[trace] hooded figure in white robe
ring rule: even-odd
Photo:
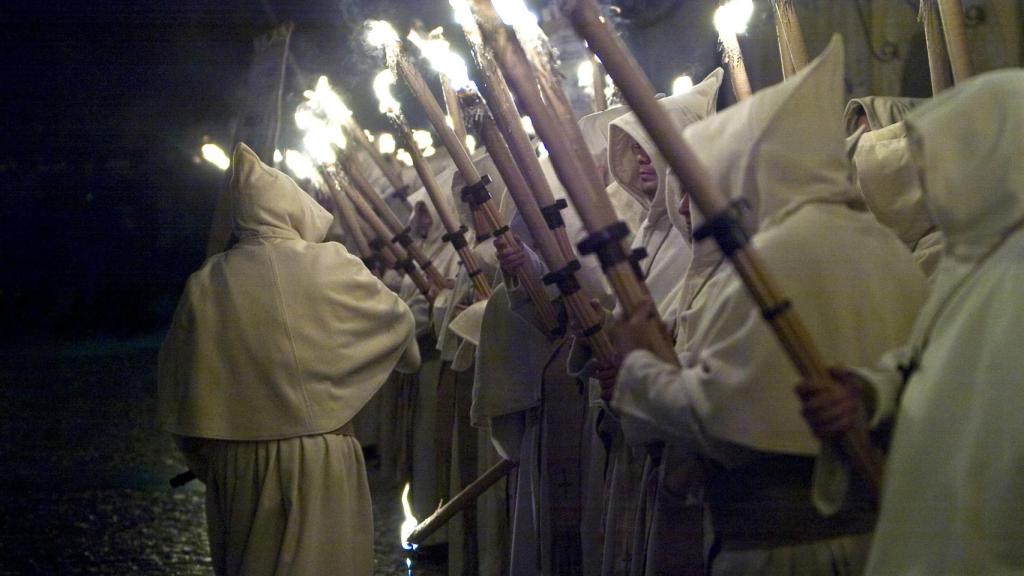
[[[229,250],[211,257],[189,279],[159,356],[158,425],[182,440],[191,469],[206,486],[207,521],[214,567],[217,574],[369,574],[373,568],[372,519],[369,492],[360,445],[351,434],[350,420],[367,403],[395,366],[414,371],[419,362],[411,315],[407,307],[339,243],[322,243],[332,217],[284,174],[262,163],[248,147],[240,143],[234,152],[231,186],[235,243]]]
[[[858,574],[865,558],[875,515],[854,493],[846,507],[830,518],[820,516],[811,502],[811,478],[819,444],[801,417],[801,407],[793,388],[799,377],[738,276],[729,268],[710,279],[702,314],[686,327],[688,344],[680,369],[665,363],[646,350],[634,350],[624,358],[612,403],[626,428],[655,429],[667,439],[704,457],[712,465],[705,486],[716,538],[709,564],[711,574]],[[866,213],[858,210],[838,111],[843,93],[843,46],[838,36],[814,62],[782,84],[766,89],[723,112],[688,128],[683,135],[706,167],[714,187],[729,198],[746,202],[753,246],[828,362],[873,358],[906,338],[925,293],[924,277],[898,239]]]
[[[648,288],[662,318],[671,325],[676,319],[677,291],[691,258],[691,251],[687,241],[673,225],[669,217],[665,198],[669,185],[668,166],[635,114],[630,113],[612,121],[609,126],[608,165],[613,179],[647,210],[635,235],[632,247],[645,249],[646,257],[640,264]],[[654,496],[646,488],[655,489],[658,453],[649,458],[649,450],[660,451],[660,447],[646,447],[641,444],[632,444],[623,436],[612,418],[601,418],[599,425],[605,432],[601,435],[610,439],[606,477],[603,560],[602,574],[631,574],[642,566],[644,551],[635,548],[644,544],[651,513],[645,503]],[[724,73],[718,68],[689,92],[659,100],[680,130],[714,113],[719,89]],[[657,177],[657,187],[653,195],[643,189],[637,153],[633,149],[634,143],[643,148]]]
[[[895,232],[911,251],[927,277],[931,278],[942,252],[942,237],[926,208],[913,164],[910,160],[906,130],[902,120],[913,108],[926,100],[906,98],[865,97],[849,101],[845,114],[849,144],[855,146],[853,161],[856,171],[856,184],[868,207],[880,222]],[[869,130],[862,132],[860,117],[868,124]]]
[[[637,231],[646,215],[647,209],[631,195],[616,181],[611,176],[608,165],[608,129],[611,122],[628,113],[632,110],[627,106],[619,105],[585,116],[579,120],[579,126],[589,150],[596,164],[601,171],[606,188],[606,192],[618,217],[627,223],[631,231]]]
[[[930,297],[917,320],[909,344],[887,354],[876,368],[855,370],[872,384],[875,409],[871,419],[873,426],[895,417],[894,437],[886,468],[878,523],[867,571],[871,575],[944,574],[1020,574],[1024,569],[1024,480],[1024,454],[1021,450],[1024,358],[1020,353],[1020,337],[1024,319],[1019,288],[1024,282],[1024,166],[1020,136],[1024,129],[1024,73],[1018,70],[986,73],[945,92],[906,118],[911,153],[930,213],[946,238],[946,250],[938,267]]]

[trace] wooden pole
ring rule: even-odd
[[[953,86],[953,80],[949,57],[943,33],[942,19],[939,12],[937,0],[921,0],[920,4],[919,19],[923,25],[927,49],[932,91],[933,96],[948,88]]]
[[[505,78],[515,91],[549,152],[554,167],[590,235],[581,245],[581,249],[597,254],[612,287],[627,314],[633,314],[640,306],[651,301],[650,294],[636,272],[624,242],[629,233],[627,225],[619,221],[600,180],[600,174],[589,153],[575,120],[568,122],[559,115],[556,94],[551,101],[545,101],[533,70],[522,47],[506,25],[502,23],[490,0],[474,0],[472,8],[485,43],[489,46]],[[654,337],[655,353],[667,362],[678,363],[670,335],[658,317],[645,319]]]
[[[545,262],[554,273],[548,276],[547,280],[557,285],[571,314],[577,319],[585,336],[595,355],[603,363],[614,363],[615,350],[602,326],[602,318],[590,307],[590,296],[575,277],[579,265],[575,258],[567,258],[561,249],[523,175],[520,171],[498,127],[477,96],[478,102],[466,107],[477,110],[473,115],[476,120],[477,131],[508,188],[509,194],[535,240]]]
[[[594,94],[594,108],[595,112],[601,112],[608,109],[608,102],[605,94],[606,86],[605,70],[600,61],[595,58],[591,57],[593,64],[592,69],[593,73],[592,83]]]
[[[974,75],[973,68],[967,43],[964,20],[964,15],[961,0],[937,0],[945,39],[954,81],[957,85]]]
[[[476,258],[465,239],[465,230],[445,199],[445,195],[437,182],[432,170],[413,139],[411,130],[399,113],[389,115],[393,122],[404,146],[412,158],[414,167],[424,186],[447,233],[445,238],[455,249],[473,283],[477,298],[481,300],[486,299],[491,295],[490,287],[477,263]],[[473,172],[477,173],[474,165],[470,162]]]
[[[407,188],[394,166],[385,159],[377,147],[370,142],[362,127],[354,117],[350,117],[346,123],[345,130],[350,139],[355,140],[359,145],[370,157],[374,163],[383,174],[396,193],[405,194]]]
[[[730,72],[734,94],[738,102],[752,96],[752,91],[743,56],[736,33],[730,32],[720,32],[720,38],[722,43],[723,55],[723,59]]]
[[[775,24],[777,35],[783,79],[786,79],[795,74],[795,69],[788,45],[785,35],[785,30],[781,23],[781,19],[776,15],[773,19]]]
[[[357,211],[373,230],[379,239],[388,238],[390,231],[360,194],[356,192],[350,182],[338,172],[336,180],[340,189],[353,203]],[[407,251],[395,240],[390,247],[397,259],[397,265],[401,267],[428,301],[434,301],[435,291],[430,283],[413,264],[412,260]]]
[[[797,14],[792,0],[772,0],[777,23],[777,30],[783,31],[779,39],[785,43],[794,72],[801,70],[809,63],[809,58],[807,48]]]
[[[516,467],[516,463],[510,460],[503,459],[474,481],[417,526],[409,535],[407,543],[417,545],[422,543],[441,527],[445,525],[453,516],[473,503],[478,497],[508,474]]]
[[[766,318],[791,361],[804,379],[820,386],[834,386],[821,355],[803,324],[759,260],[731,207],[714,188],[700,161],[685,142],[667,114],[655,100],[655,90],[628,50],[607,24],[600,17],[600,10],[592,0],[566,0],[562,7],[578,33],[599,56],[633,110],[701,212],[710,216],[705,227],[717,241]],[[882,459],[865,434],[848,433],[839,443],[853,466],[877,495],[881,485]]]
[[[467,132],[456,91],[453,87],[449,78],[443,74],[439,74],[439,78],[441,82],[442,90],[447,110],[447,115],[452,121],[452,129],[460,142],[465,146],[467,138]]]
[[[408,227],[399,221],[391,209],[384,200],[374,189],[366,177],[348,154],[339,150],[338,154],[339,162],[349,181],[357,192],[371,205],[380,219],[385,223],[391,234],[385,237],[384,241],[392,241],[401,245],[417,263],[430,280],[438,292],[448,287],[449,283],[439,272],[427,255],[423,253],[421,245],[410,237]]]
[[[357,249],[362,257],[367,258],[372,254],[370,247],[357,218],[355,208],[348,199],[339,189],[339,185],[336,180],[337,172],[336,166],[332,164],[320,166],[321,175],[327,184],[328,188],[338,207],[338,211],[346,230],[355,244]]]

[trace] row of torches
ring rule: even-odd
[[[627,315],[650,307],[650,296],[625,246],[629,231],[614,212],[562,88],[550,46],[536,19],[522,0],[449,0],[465,33],[483,80],[479,87],[470,79],[466,65],[437,30],[424,37],[414,30],[406,37],[441,77],[446,115],[408,54],[406,44],[390,24],[380,21],[369,22],[366,42],[381,49],[388,65],[372,81],[381,112],[391,120],[406,159],[416,170],[446,230],[445,240],[457,250],[478,301],[490,296],[490,287],[478,268],[463,227],[425,159],[434,143],[409,127],[391,90],[399,77],[413,93],[467,185],[460,194],[471,206],[478,240],[492,236],[517,243],[486,190],[488,179],[476,170],[465,122],[470,122],[487,149],[550,272],[541,279],[537,270],[521,270],[517,275],[552,338],[560,337],[562,328],[543,284],[556,284],[566,308],[599,360],[613,363],[615,352],[602,328],[603,317],[590,306],[590,297],[574,277],[579,265],[559,212],[567,203],[556,202],[538,159],[538,151],[512,98],[513,91],[536,132],[589,235],[578,247],[581,254],[597,254],[610,285]],[[645,75],[606,22],[594,0],[561,0],[560,7],[595,54],[578,69],[579,84],[594,97],[596,110],[604,109],[613,80],[699,209],[714,224],[712,233],[765,315],[794,365],[806,380],[830,386],[821,355],[757,258],[725,200],[715,193],[697,158],[674,130]],[[395,139],[381,134],[376,147],[323,76],[295,113],[296,124],[304,131],[304,153],[285,151],[284,161],[298,177],[319,176],[335,198],[346,228],[364,256],[375,250],[384,261],[405,271],[429,300],[452,283],[440,276],[351,158],[348,141],[355,140],[380,169],[395,192],[404,191],[404,183],[384,154],[398,154]],[[752,94],[737,39],[753,11],[752,0],[731,0],[719,7],[714,19],[738,101]],[[507,461],[498,464],[417,527],[408,504],[408,484],[403,494],[402,543],[421,541],[515,465]],[[807,64],[808,58],[791,0],[773,0],[784,76],[790,76]],[[844,437],[840,444],[856,468],[875,489],[880,481],[880,459],[863,438]],[[654,352],[667,362],[678,364],[669,335],[658,318],[650,316],[648,326],[655,337]],[[227,155],[204,145],[203,156],[227,169]],[[672,92],[688,90],[693,84],[690,78],[679,78]]]

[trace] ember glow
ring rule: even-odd
[[[687,75],[684,75],[674,78],[671,89],[671,94],[674,95],[682,94],[691,91],[694,85],[692,78]]]
[[[307,131],[303,138],[303,145],[307,153],[316,163],[323,164],[331,164],[337,161],[336,155],[332,146],[332,140],[329,133],[325,130],[317,129]]]
[[[389,69],[385,69],[377,74],[373,81],[373,90],[378,100],[380,112],[386,114],[395,114],[399,113],[401,109],[401,105],[394,97],[391,91],[392,86],[396,83],[396,78],[393,72]]]
[[[730,0],[719,7],[714,14],[714,24],[716,29],[720,35],[735,34],[741,34],[745,32],[750,18],[753,11],[753,5],[752,0]]]
[[[221,147],[212,143],[209,143],[202,145],[201,150],[202,157],[208,162],[212,164],[221,170],[226,171],[230,166],[230,159]]]
[[[417,545],[408,543],[408,538],[419,523],[413,514],[409,500],[410,483],[405,484],[401,497],[404,520],[400,528],[401,545],[408,550],[415,550]]]
[[[429,37],[425,38],[415,30],[411,30],[407,37],[421,52],[436,72],[445,76],[455,90],[472,87],[474,83],[470,80],[467,66],[463,58],[451,50],[450,44],[443,36],[441,27],[430,32]]]

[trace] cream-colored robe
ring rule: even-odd
[[[752,244],[829,363],[871,358],[905,339],[925,293],[924,278],[899,240],[867,214],[850,209],[855,199],[838,111],[842,94],[843,46],[838,37],[818,59],[792,78],[684,131],[684,137],[699,155],[717,189],[748,204]],[[621,414],[625,427],[650,430],[709,459],[724,472],[748,468],[763,457],[803,457],[805,462],[818,453],[819,445],[800,415],[800,406],[792,387],[800,379],[737,275],[729,268],[708,281],[704,311],[688,329],[690,346],[680,369],[664,363],[647,351],[632,352],[623,363],[612,405]],[[737,549],[726,542],[709,567],[712,574],[853,574],[863,562],[869,536],[853,534],[794,546],[765,544]],[[810,507],[810,472],[805,478],[795,479],[789,492],[805,490]],[[714,475],[708,481],[709,489],[717,488]]]
[[[876,369],[859,371],[874,382],[878,402],[873,422],[895,417],[894,437],[886,471],[877,531],[866,573],[876,575],[943,574],[1020,574],[1024,569],[1024,523],[1021,437],[1022,375],[1020,286],[1024,280],[1024,172],[1019,135],[1024,128],[1024,108],[1019,97],[1024,91],[1024,73],[1018,70],[985,74],[944,93],[906,119],[914,163],[922,177],[923,196],[947,240],[947,247],[937,271],[929,300],[920,314],[908,346],[890,353]],[[905,385],[899,367],[916,366]]]
[[[158,424],[178,437],[197,476],[207,485],[207,519],[214,566],[218,574],[257,574],[330,573],[362,575],[372,570],[372,515],[360,444],[344,428],[383,383],[389,372],[399,363],[412,370],[419,361],[411,314],[406,306],[338,243],[321,244],[332,217],[282,173],[263,164],[249,148],[240,143],[234,153],[231,185],[235,246],[210,258],[189,279],[159,357]]]

